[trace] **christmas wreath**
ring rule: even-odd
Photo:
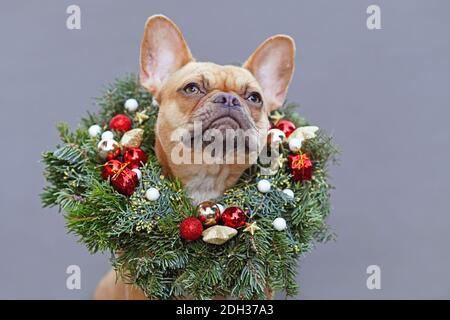
[[[131,75],[110,85],[97,103],[100,108],[99,114],[89,114],[75,131],[71,131],[67,124],[59,124],[58,129],[62,142],[55,150],[43,153],[47,185],[41,195],[43,206],[57,206],[63,211],[68,230],[78,236],[91,252],[110,251],[112,264],[119,276],[127,282],[139,286],[148,297],[166,299],[188,296],[205,300],[217,295],[241,299],[263,299],[267,297],[267,289],[285,292],[287,296],[295,295],[298,287],[295,278],[298,257],[311,249],[315,241],[324,241],[332,237],[325,222],[330,210],[330,185],[327,180],[327,164],[334,159],[337,151],[324,131],[310,125],[293,111],[296,105],[288,103],[281,111],[271,115],[272,128],[268,137],[279,141],[281,152],[279,169],[268,176],[263,176],[256,164],[247,170],[236,185],[225,192],[221,198],[194,206],[178,180],[162,176],[160,166],[154,153],[154,129],[158,108],[148,91],[141,87],[136,77]]]

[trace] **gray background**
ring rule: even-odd
[[[329,221],[339,236],[337,242],[318,246],[316,250],[302,259],[300,269],[301,299],[320,298],[450,298],[449,176],[450,58],[450,1],[377,1],[382,10],[382,30],[369,31],[366,27],[366,7],[374,1],[154,1],[47,1],[2,1],[0,8],[0,70],[1,142],[0,298],[90,298],[97,281],[109,267],[107,255],[90,255],[74,236],[66,234],[63,220],[56,209],[42,209],[38,195],[44,183],[39,154],[59,142],[54,124],[64,119],[74,126],[87,110],[93,110],[91,103],[104,84],[125,73],[137,71],[139,45],[145,19],[152,14],[163,13],[172,18],[182,29],[194,54],[198,59],[226,63],[244,60],[267,37],[276,33],[288,33],[296,39],[298,51],[297,68],[288,99],[302,103],[301,114],[333,134],[342,149],[341,166],[332,168],[333,182],[337,188],[333,195],[334,212]],[[82,268],[82,289],[69,291],[65,288],[66,266],[76,264]],[[75,3],[82,8],[82,30],[66,30],[66,6]],[[366,285],[366,267],[373,264],[380,265],[382,272],[382,290],[367,290]]]

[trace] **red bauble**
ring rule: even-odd
[[[287,139],[290,135],[296,128],[295,126],[291,121],[282,119],[277,122],[275,126],[276,128],[284,132]]]
[[[110,152],[106,155],[106,159],[104,160],[110,160],[115,159],[120,156],[121,150],[119,146],[118,148],[117,148]]]
[[[139,148],[130,148],[126,149],[123,155],[123,161],[124,163],[128,163],[128,166],[132,169],[138,168],[140,167],[147,162],[147,156],[143,150]]]
[[[122,194],[127,196],[131,196],[134,192],[138,184],[138,177],[136,173],[129,168],[128,168],[126,163],[123,163],[118,160],[110,160],[104,164],[102,172],[102,177],[105,179],[110,179],[110,183],[116,191]]]
[[[136,173],[127,167],[122,167],[120,171],[115,174],[111,177],[111,184],[116,191],[126,196],[131,196],[134,192],[138,184],[138,177]]]
[[[298,181],[311,180],[313,172],[313,164],[307,154],[298,154],[294,155],[288,155],[288,163],[291,170],[293,176],[293,180],[296,182]]]
[[[122,132],[125,132],[131,130],[132,126],[132,122],[130,118],[127,116],[123,114],[119,114],[115,116],[110,120],[109,125],[110,129]]]
[[[183,220],[179,227],[180,233],[181,238],[188,241],[194,241],[198,239],[202,236],[203,228],[203,226],[200,220],[194,217],[190,217]]]
[[[246,217],[245,213],[241,208],[237,207],[230,207],[226,209],[225,209],[223,213],[221,218],[225,226],[231,227],[234,228],[238,228],[244,226],[246,222]]]
[[[117,160],[111,160],[107,162],[106,162],[103,167],[102,174],[103,179],[108,180],[106,179],[110,178],[116,174],[120,171],[123,165],[123,164],[121,161]]]

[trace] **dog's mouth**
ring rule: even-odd
[[[246,130],[254,128],[254,124],[249,118],[242,110],[236,109],[227,109],[223,109],[215,112],[213,114],[205,112],[193,118],[194,121],[201,121],[202,125],[202,133],[203,133],[210,129],[217,129],[222,131],[227,129],[232,130],[237,130],[239,129]]]
[[[242,127],[238,120],[230,116],[223,116],[216,119],[215,119],[211,122],[210,123],[208,127],[204,128],[204,131],[211,129],[225,130],[228,129],[236,130],[241,128]]]
[[[205,109],[192,117],[192,122],[193,126],[190,137],[190,141],[185,141],[186,144],[192,147],[199,141],[204,148],[213,142],[217,145],[222,143],[224,148],[238,149],[242,147],[245,153],[252,149],[249,142],[250,140],[254,140],[257,135],[257,130],[254,123],[244,111],[238,109],[228,108],[222,108],[224,109],[211,111],[211,109]]]

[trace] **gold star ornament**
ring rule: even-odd
[[[251,222],[253,223],[246,223],[246,226],[243,231],[245,232],[249,232],[252,236],[254,235],[255,231],[262,229],[261,228],[257,226],[256,222]]]
[[[269,119],[270,119],[272,123],[276,125],[276,124],[279,120],[283,119],[285,115],[284,114],[279,112],[280,111],[276,111],[272,113],[269,117]]]
[[[148,119],[149,119],[149,116],[144,113],[146,112],[136,112],[135,117],[134,117],[136,122],[137,121],[139,124],[140,125]]]

